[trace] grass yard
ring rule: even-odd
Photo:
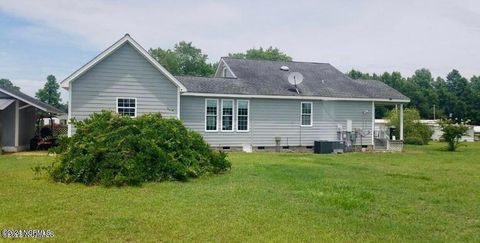
[[[49,164],[54,157],[29,155],[0,155],[0,229],[53,229],[56,241],[111,241],[115,240],[140,242],[149,241],[218,241],[226,242],[255,241],[409,241],[480,241],[480,143],[471,143],[455,152],[440,151],[446,144],[437,144],[421,147],[408,147],[405,153],[363,153],[332,155],[257,153],[252,154],[234,153],[229,155],[233,165],[232,172],[223,175],[200,178],[186,183],[172,182],[146,184],[142,187],[106,188],[97,186],[89,187],[77,184],[65,185],[52,182],[43,177],[36,179],[31,168],[38,164]]]

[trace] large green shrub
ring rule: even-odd
[[[55,181],[68,183],[73,182],[78,182],[86,184],[101,184],[106,186],[137,185],[149,181],[178,180],[182,181],[208,173],[219,173],[229,170],[231,166],[224,153],[212,150],[199,134],[184,127],[181,121],[174,119],[163,119],[160,114],[149,114],[134,118],[118,115],[109,111],[94,114],[83,121],[72,121],[77,131],[72,137],[62,139],[56,151],[59,155],[56,163],[50,174]]]
[[[468,131],[468,120],[467,122],[454,120],[452,119],[443,119],[440,123],[443,133],[442,137],[448,144],[448,148],[447,146],[448,151],[455,151],[458,146],[460,142],[461,137]]]
[[[420,120],[421,119],[418,111],[414,108],[406,108],[404,111],[404,137],[405,143],[416,142],[413,144],[418,144],[416,140],[420,139],[422,142],[422,144],[427,144],[431,139],[433,132],[428,125],[421,123]],[[394,135],[398,138],[400,137],[399,132],[400,134],[400,126],[399,111],[392,110],[388,113],[387,118],[389,121],[389,125],[397,128]]]

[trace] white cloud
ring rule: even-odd
[[[231,52],[241,51],[253,47],[274,45],[287,52],[297,60],[310,61],[329,62],[345,71],[352,68],[373,72],[398,70],[409,76],[416,68],[426,67],[431,69],[435,75],[444,75],[455,67],[468,76],[479,72],[480,50],[477,45],[480,38],[480,3],[476,1],[415,1],[411,0],[399,1],[381,1],[377,0],[355,1],[298,1],[294,3],[285,1],[134,1],[82,1],[50,0],[4,1],[0,0],[0,9],[11,14],[68,34],[93,46],[100,51],[128,32],[146,48],[151,47],[171,48],[173,44],[181,40],[191,41],[210,55],[212,61]]]
[[[41,88],[43,87],[44,83],[44,81],[32,80],[24,80],[20,79],[22,80],[11,80],[14,85],[21,87],[21,90],[22,92],[31,96],[34,97],[36,92]]]

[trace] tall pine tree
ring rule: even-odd
[[[37,98],[41,101],[49,104],[59,109],[64,110],[65,106],[61,103],[61,99],[59,90],[60,86],[56,80],[55,76],[54,75],[50,75],[47,77],[47,81],[42,89],[38,90],[36,94],[36,98]]]

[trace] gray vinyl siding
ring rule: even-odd
[[[300,127],[300,108],[302,100],[257,99],[248,99],[250,102],[250,128],[249,132],[224,132],[220,131],[216,132],[205,132],[205,97],[199,97],[181,96],[181,118],[185,125],[190,128],[201,133],[209,144],[213,146],[241,146],[244,144],[250,144],[253,146],[275,146],[275,137],[281,137],[281,146],[312,146],[315,140],[338,140],[337,128],[338,124],[342,125],[343,129],[346,129],[347,120],[352,120],[352,128],[362,128],[365,119],[365,130],[371,130],[372,124],[372,118],[371,111],[373,102],[342,101],[307,101],[313,103],[313,123],[311,127]],[[363,138],[363,145],[372,145],[372,140],[371,133]],[[234,119],[236,125],[236,102],[235,100]],[[370,111],[363,117],[362,111],[366,110]],[[220,111],[217,124],[220,125]],[[357,144],[360,144],[360,138],[357,138]],[[221,98],[218,98],[220,109]]]
[[[35,107],[28,107],[19,111],[19,146],[29,146],[30,140],[34,137],[35,133]],[[15,146],[15,101],[2,111],[0,111],[0,117],[2,142],[2,146]],[[19,105],[20,107],[26,105],[26,103],[20,101]]]
[[[2,146],[14,146],[15,144],[15,102],[11,104],[3,110],[0,111],[0,125],[2,130],[1,131]]]
[[[116,111],[116,101],[117,97],[128,97],[137,98],[137,115],[141,115],[147,113],[156,113],[160,112],[164,117],[177,117],[177,86],[173,83],[149,62],[132,46],[128,43],[126,43],[109,56],[100,62],[76,80],[71,85],[71,117],[80,120],[86,118],[93,113],[103,110],[111,110]]]
[[[30,106],[30,107],[20,110],[19,117],[19,146],[29,146],[30,142],[30,141],[35,135],[35,126],[36,118],[35,114],[36,112],[36,108]],[[21,102],[20,106],[26,105]]]

